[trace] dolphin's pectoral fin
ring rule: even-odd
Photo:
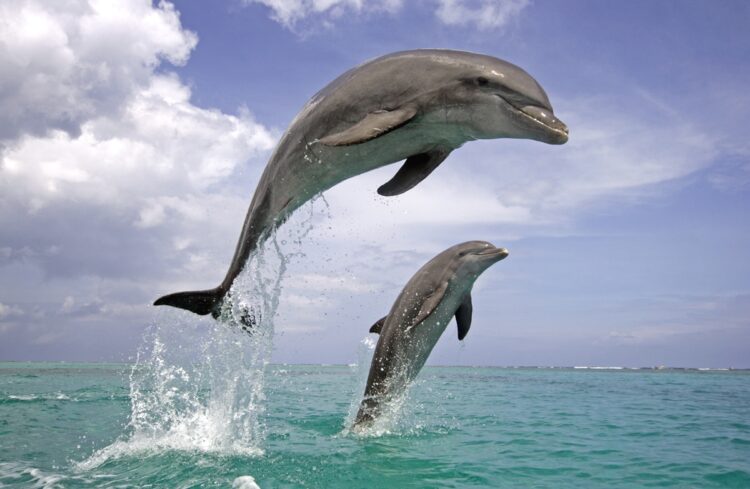
[[[451,151],[450,149],[435,149],[428,152],[410,156],[392,179],[378,188],[378,194],[385,196],[393,196],[401,194],[411,189],[424,179],[447,158]]]
[[[379,111],[370,113],[363,119],[353,126],[341,132],[321,138],[319,142],[328,146],[343,146],[363,143],[370,140],[378,137],[406,123],[416,115],[417,111],[416,106],[408,105],[392,111]]]
[[[380,319],[375,323],[371,327],[369,330],[370,333],[373,333],[380,334],[383,326],[388,316],[384,316],[384,317]]]
[[[455,313],[458,329],[458,337],[459,341],[463,340],[469,331],[471,324],[473,307],[472,306],[472,301],[470,293],[467,293],[463,299],[462,303],[457,309]]]
[[[426,297],[420,308],[419,312],[415,318],[411,321],[411,327],[414,327],[428,317],[435,310],[442,300],[448,288],[448,282],[443,282],[440,286],[433,291],[430,295]]]

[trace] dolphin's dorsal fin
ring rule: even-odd
[[[369,332],[372,333],[380,334],[383,326],[388,316],[384,316],[371,326]]]
[[[442,283],[428,296],[424,300],[416,317],[411,321],[411,327],[416,326],[430,315],[435,310],[442,300],[448,288],[448,281]]]
[[[467,293],[464,297],[462,302],[455,312],[458,330],[458,337],[459,341],[463,340],[469,331],[471,324],[473,307],[472,306],[472,301],[470,293]]]
[[[321,138],[319,142],[328,146],[343,146],[363,143],[370,140],[378,137],[406,123],[416,115],[417,111],[416,106],[411,105],[407,105],[394,110],[381,110],[370,113],[361,121],[344,131]]]
[[[424,179],[441,163],[445,160],[452,150],[439,148],[423,153],[410,156],[405,162],[392,179],[378,188],[378,194],[385,196],[393,196],[401,194],[411,189]]]

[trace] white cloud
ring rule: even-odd
[[[436,227],[506,223],[525,223],[531,218],[528,207],[503,204],[492,191],[492,178],[489,183],[482,183],[482,178],[477,178],[476,167],[462,161],[460,157],[451,156],[445,164],[455,167],[450,171],[437,171],[416,188],[397,197],[380,197],[375,190],[398,170],[398,164],[357,177],[328,191],[325,196],[337,218],[333,225],[341,231],[377,232],[375,223],[382,220],[399,228],[420,227]]]
[[[327,24],[347,14],[353,13],[357,14],[373,12],[383,12],[394,13],[402,7],[402,0],[244,0],[246,4],[262,4],[269,8],[273,19],[288,28],[292,28],[303,19],[315,19]]]
[[[0,320],[22,315],[23,314],[23,310],[16,306],[0,303]]]
[[[196,107],[190,103],[190,91],[174,75],[153,75],[148,86],[135,93],[125,105],[119,117],[98,117],[82,124],[80,136],[74,138],[62,131],[56,131],[49,136],[25,137],[3,153],[0,187],[5,199],[12,199],[33,213],[52,203],[72,202],[123,208],[137,208],[140,213],[138,225],[145,227],[157,225],[164,219],[165,208],[170,208],[183,216],[192,217],[205,211],[193,208],[183,199],[186,194],[201,192],[232,173],[239,164],[272,147],[274,139],[267,130],[246,114],[235,116]]]
[[[481,29],[495,29],[504,27],[519,15],[523,9],[530,5],[530,0],[438,0],[437,17],[444,23],[448,25],[474,25]]]
[[[196,35],[181,28],[178,15],[171,3],[161,2],[155,8],[150,0],[104,0],[49,2],[29,0],[7,0],[0,4],[0,121],[0,141],[11,141],[24,134],[43,135],[50,130],[63,130],[74,136],[79,133],[81,125],[93,117],[116,114],[135,92],[149,84],[154,69],[164,60],[174,64],[184,64],[197,41]]]
[[[293,30],[304,21],[316,23],[328,27],[344,16],[384,13],[394,14],[402,10],[404,4],[403,0],[243,0],[247,4],[262,4],[270,9],[272,18],[284,26]],[[435,15],[443,24],[455,26],[475,26],[481,29],[496,29],[503,28],[520,14],[523,9],[530,5],[530,0],[430,0],[419,3],[433,7]]]
[[[678,179],[713,164],[721,149],[716,136],[702,128],[696,127],[679,114],[657,113],[656,107],[643,100],[632,108],[617,105],[611,100],[592,100],[588,101],[569,101],[558,111],[571,128],[571,139],[565,146],[529,149],[521,148],[502,158],[507,162],[503,169],[504,178],[494,186],[504,203],[529,207],[532,215],[548,221],[551,214],[569,213],[604,198],[627,196],[636,197],[648,192],[654,185]]]

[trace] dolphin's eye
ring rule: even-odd
[[[476,80],[477,85],[480,86],[487,86],[489,82],[489,81],[487,78],[479,76]]]

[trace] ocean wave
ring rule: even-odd
[[[55,393],[41,394],[28,394],[8,395],[4,398],[0,397],[0,403],[9,402],[25,402],[48,401],[77,401],[78,399],[70,397],[64,393],[60,392]]]
[[[37,468],[26,466],[16,463],[0,463],[0,487],[4,487],[5,484],[22,485],[29,488],[48,489],[62,487],[59,483],[66,477],[59,474],[47,473]]]
[[[127,394],[120,395],[109,393],[100,392],[94,393],[80,392],[79,391],[66,393],[62,392],[27,394],[0,394],[0,404],[28,403],[62,402],[85,403],[107,401],[122,401],[127,402],[130,398]]]

